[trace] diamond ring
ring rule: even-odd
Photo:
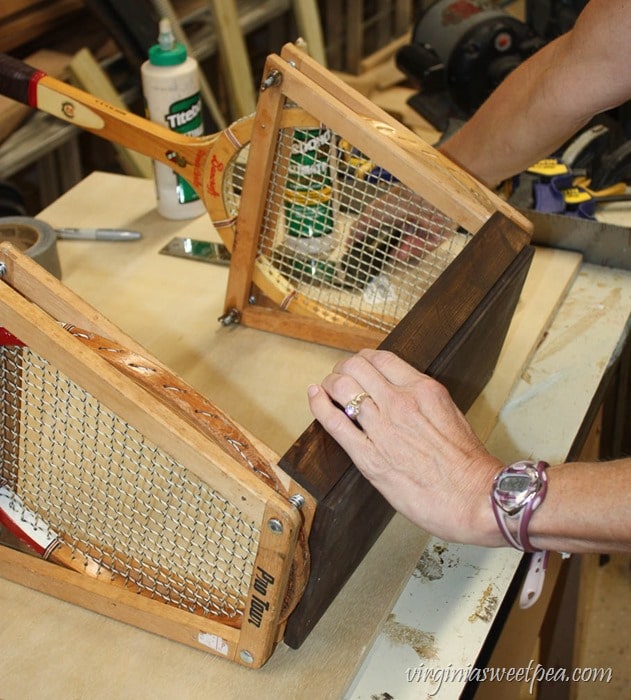
[[[360,409],[362,403],[369,395],[365,392],[361,392],[355,396],[352,400],[347,403],[344,409],[346,415],[351,419],[355,419],[359,415]]]

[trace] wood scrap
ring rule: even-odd
[[[396,85],[403,81],[406,77],[404,73],[399,70],[393,62],[389,61],[366,72],[357,75],[343,72],[335,72],[345,83],[365,96],[371,96],[375,91],[387,89]]]
[[[393,60],[398,50],[404,46],[410,43],[412,36],[410,30],[373,53],[363,58],[359,63],[359,72],[364,73],[373,69],[383,64],[388,61]]]
[[[30,42],[62,26],[69,14],[83,11],[83,0],[58,0],[54,2],[43,2],[39,0],[5,0],[1,3],[0,12],[0,51],[7,52]]]
[[[234,0],[207,0],[211,11],[216,34],[219,44],[219,51],[225,71],[234,119],[251,114],[255,111],[256,105],[254,82],[249,57],[240,24],[238,11]]]
[[[292,4],[297,26],[301,35],[307,43],[309,55],[316,60],[323,66],[327,67],[326,53],[319,10],[315,0],[293,0]]]

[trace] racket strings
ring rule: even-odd
[[[27,507],[59,535],[75,556],[88,561],[177,607],[206,616],[239,620],[243,613],[260,534],[257,528],[244,520],[236,507],[174,460],[38,355],[27,349],[5,346],[0,349],[0,393],[3,431],[1,477],[17,493]]]
[[[324,316],[327,310],[355,325],[359,321],[369,327],[388,332],[404,316],[454,259],[470,239],[470,234],[461,231],[454,222],[391,175],[325,126],[318,128],[282,129],[276,148],[259,242],[259,252],[267,257],[275,268],[294,285],[297,291],[320,305]]]

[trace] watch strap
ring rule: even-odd
[[[549,465],[545,462],[539,461],[536,467],[538,470],[541,487],[533,499],[528,502],[520,514],[518,530],[518,538],[521,545],[521,549],[526,552],[536,552],[537,550],[533,547],[528,534],[528,530],[531,518],[536,509],[541,505],[547,493],[548,481],[546,469]]]
[[[539,598],[543,588],[549,555],[549,551],[538,551],[533,553],[529,565],[528,571],[522,587],[519,603],[521,609],[526,609],[532,606]]]

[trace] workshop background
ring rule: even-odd
[[[118,103],[138,114],[144,113],[139,70],[157,36],[158,18],[169,15],[177,37],[201,64],[206,133],[211,133],[254,110],[265,57],[286,43],[303,36],[312,55],[432,144],[467,117],[501,79],[532,52],[570,27],[585,1],[456,2],[409,0],[322,0],[312,2],[284,0],[58,0],[54,2],[11,0],[0,4],[0,49],[109,101]],[[95,169],[143,177],[153,177],[149,160],[0,96],[0,215],[34,215]],[[628,632],[624,622],[631,614],[631,573],[628,556],[596,557],[584,590],[584,614],[578,655],[584,666],[621,668],[610,685],[578,687],[578,700],[626,697],[631,684]],[[627,105],[604,116],[575,155],[574,167],[582,168],[603,187],[631,178],[631,140],[629,112]],[[475,6],[481,18],[465,38],[455,23],[438,28],[429,10],[435,5],[458,14]]]

